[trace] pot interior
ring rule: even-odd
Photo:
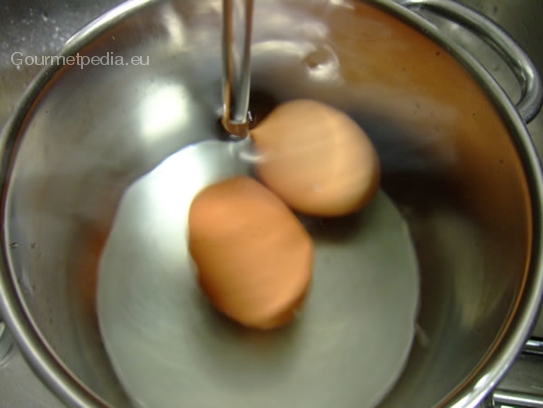
[[[529,271],[532,240],[532,212],[528,184],[513,132],[479,83],[451,54],[409,24],[386,11],[388,7],[355,2],[286,1],[257,1],[254,24],[252,111],[258,120],[279,102],[296,98],[315,98],[344,110],[364,128],[379,152],[382,168],[382,191],[390,198],[408,226],[420,277],[420,296],[415,339],[404,373],[382,406],[434,406],[474,386],[472,379],[484,370],[503,344],[502,336],[523,311],[518,306]],[[5,238],[12,275],[27,313],[42,338],[71,373],[105,401],[118,407],[130,404],[105,352],[96,311],[98,264],[122,197],[127,189],[171,155],[214,134],[221,105],[220,1],[193,1],[138,4],[120,18],[109,17],[71,41],[81,56],[107,57],[108,65],[64,66],[50,77],[29,109],[14,142],[6,198]],[[124,64],[136,55],[149,65]],[[178,184],[190,182],[192,174],[180,174]],[[385,350],[358,350],[362,353],[389,353]]]

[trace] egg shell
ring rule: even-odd
[[[268,115],[251,133],[259,160],[255,166],[258,177],[292,208],[303,213],[318,216],[342,216],[354,212],[372,200],[379,188],[380,176],[380,164],[378,155],[367,135],[348,115],[332,107],[313,100],[295,100],[281,104]]]
[[[292,319],[296,310],[301,306],[311,281],[313,258],[313,242],[303,226],[286,205],[275,195],[258,182],[248,176],[238,176],[207,187],[194,198],[189,211],[189,251],[197,267],[199,283],[212,304],[221,312],[244,326],[262,329],[270,329],[285,325]]]

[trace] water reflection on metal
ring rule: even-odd
[[[251,161],[247,140],[236,143],[209,141],[190,146],[175,154],[131,186],[122,199],[100,263],[98,290],[98,315],[103,340],[118,377],[130,396],[142,406],[170,407],[172,401],[181,406],[214,406],[219,402],[225,408],[265,408],[272,400],[276,405],[326,407],[338,399],[346,406],[371,407],[388,392],[403,370],[413,339],[419,288],[418,266],[405,221],[384,192],[362,212],[351,217],[334,220],[305,217],[301,220],[315,241],[314,281],[301,317],[285,329],[269,332],[256,332],[238,327],[212,310],[201,293],[194,277],[195,270],[187,249],[187,217],[192,198],[202,187],[231,175],[249,173]],[[386,350],[386,352],[360,352],[363,350]]]

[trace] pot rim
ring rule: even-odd
[[[543,245],[542,234],[543,176],[539,159],[525,123],[508,97],[496,81],[470,53],[445,38],[432,23],[421,16],[392,0],[362,0],[389,13],[428,37],[445,49],[465,68],[484,90],[487,96],[501,116],[514,140],[516,149],[520,157],[529,187],[533,220],[533,235],[528,280],[520,293],[516,316],[502,331],[498,350],[493,345],[493,354],[476,368],[475,373],[449,394],[440,404],[455,407],[476,407],[497,384],[510,367],[527,339],[535,322],[543,294]],[[9,245],[2,233],[2,250],[0,254],[0,311],[6,324],[31,368],[50,389],[67,405],[107,407],[107,403],[71,373],[41,336],[31,316],[20,296],[17,286],[12,277],[8,253]],[[6,195],[19,132],[30,109],[51,77],[61,69],[61,65],[53,65],[44,68],[31,83],[0,134],[0,153],[4,160],[0,171],[2,195],[2,209],[1,220],[3,225],[6,217]],[[75,54],[97,36],[120,21],[147,7],[158,4],[161,0],[130,0],[105,13],[90,23],[69,39],[58,55],[67,57]]]
[[[526,272],[527,278],[518,296],[514,318],[509,320],[494,343],[470,376],[440,402],[439,406],[448,406],[456,408],[477,407],[491,390],[495,388],[514,362],[534,326],[543,298],[543,260],[541,255],[543,250],[542,230],[543,178],[541,163],[523,118],[496,80],[471,53],[445,38],[434,25],[423,17],[401,5],[384,0],[372,0],[380,7],[393,14],[424,34],[448,51],[471,75],[483,89],[508,128],[523,166],[529,189],[533,228],[529,268]]]

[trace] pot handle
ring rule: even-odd
[[[543,396],[524,392],[513,391],[511,390],[495,389],[478,408],[496,408],[506,406],[510,406],[518,408],[532,408],[539,407],[543,408]],[[523,347],[522,354],[525,358],[535,359],[536,364],[543,362],[543,340],[535,338],[528,340]]]
[[[542,81],[535,66],[529,57],[513,39],[500,27],[490,19],[475,11],[457,2],[448,0],[395,0],[402,6],[412,9],[427,9],[438,15],[458,24],[476,34],[495,51],[500,55],[515,75],[521,89],[521,96],[516,105],[518,112],[526,123],[531,122],[537,115],[543,103],[543,86]]]
[[[495,391],[488,402],[484,404],[481,408],[494,408],[506,406],[508,407],[525,408],[536,408],[543,407],[543,398],[540,396],[530,394],[507,391]]]

